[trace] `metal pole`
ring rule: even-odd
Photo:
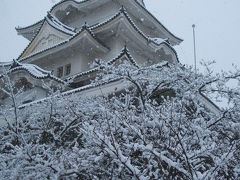
[[[192,25],[193,31],[193,36],[194,50],[194,62],[195,70],[195,74],[197,74],[197,61],[196,48],[196,43],[195,30],[195,26],[196,28],[195,24]]]

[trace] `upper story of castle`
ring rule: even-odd
[[[145,6],[143,0],[62,0],[51,8],[45,18],[29,26],[16,28],[18,33],[30,41],[28,46],[24,50],[17,60],[24,63],[32,63],[50,71],[61,72],[56,74],[64,74],[62,68],[66,66],[66,74],[70,76],[89,69],[89,65],[95,59],[111,60],[115,58],[126,45],[132,56],[141,65],[150,65],[165,60],[171,62],[178,62],[177,52],[172,47],[179,44],[183,41],[171,32],[148,11]],[[72,66],[70,73],[69,70]]]
[[[62,0],[51,8],[49,12],[55,19],[59,21],[61,25],[72,28],[76,30],[80,30],[82,26],[86,23],[90,26],[94,26],[104,22],[111,18],[118,13],[120,8],[124,7],[129,16],[137,27],[149,38],[155,38],[168,39],[171,45],[178,45],[183,41],[172,33],[151,14],[146,8],[144,4],[143,0]],[[43,23],[44,19],[26,27],[20,27],[16,28],[19,35],[21,35],[31,41],[38,32],[39,32],[40,28]]]

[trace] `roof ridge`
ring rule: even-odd
[[[96,25],[90,26],[90,28],[91,30],[96,29],[99,27],[104,25],[110,22],[119,16],[123,14],[126,18],[136,31],[148,41],[158,46],[163,43],[166,42],[164,43],[168,43],[165,41],[161,43],[160,44],[156,42],[144,34],[137,26],[130,17],[127,12],[125,8],[122,6],[117,13],[107,20],[103,22]]]
[[[18,31],[19,30],[23,30],[34,26],[35,25],[36,25],[42,22],[43,20],[44,22],[44,18],[30,25],[24,27],[20,27],[20,26],[14,28]]]
[[[121,51],[116,57],[111,59],[112,60],[108,60],[106,63],[109,65],[112,65],[113,63],[121,58],[125,55],[127,56],[132,64],[138,68],[139,68],[139,66],[131,55],[126,45],[125,45],[123,49]],[[74,79],[76,78],[91,74],[91,73],[99,71],[101,68],[101,66],[99,66],[97,67],[84,72],[82,72],[73,76],[69,78],[66,79],[68,80]]]
[[[49,23],[50,20],[47,18],[47,16],[41,21],[40,22],[42,23],[40,27],[38,28],[37,32],[33,37],[25,48],[22,52],[18,57],[17,60],[23,61],[20,59],[20,58],[30,46],[35,39],[38,35],[39,34],[41,29],[46,21],[51,27],[56,28],[56,27]],[[61,31],[61,30],[57,28],[57,31],[58,30],[62,32],[64,31]],[[72,34],[67,34],[70,35],[74,35]],[[66,33],[65,31],[64,33]]]
[[[66,33],[70,35],[74,35],[76,33],[76,29],[68,26],[60,21],[59,22],[58,18],[53,15],[49,12],[48,13],[46,17],[47,22],[55,28],[61,31],[62,32]]]
[[[164,30],[166,30],[169,34],[175,38],[180,41],[182,41],[184,40],[176,36],[167,29],[153,14],[142,5],[141,4],[141,3],[136,0],[133,0],[135,3],[139,5],[139,7],[140,7],[149,15],[160,25],[162,26]],[[92,0],[84,0],[80,1],[72,0],[63,0],[61,1],[56,4],[51,8],[50,12],[56,7],[59,5],[68,1],[72,1],[74,3],[79,4],[77,5],[82,4],[86,2],[90,1]]]
[[[157,21],[155,22],[157,22],[171,35],[175,38],[179,40],[179,41],[183,41],[184,40],[176,36],[162,24],[150,11],[143,6],[136,0],[133,0],[143,9],[155,20]]]
[[[67,43],[69,42],[85,31],[89,33],[97,42],[107,49],[109,48],[105,46],[101,41],[97,39],[94,33],[95,32],[90,31],[92,30],[90,29],[89,28],[86,24],[84,25],[83,25],[81,29],[68,39],[65,40],[59,43],[54,45],[42,50],[35,53],[31,54],[28,56],[21,59],[17,59],[22,62],[23,61],[37,55],[49,50],[57,47]]]
[[[105,85],[119,81],[123,79],[124,78],[114,78],[116,79],[111,79],[111,80],[100,83],[96,83],[87,85],[82,87],[76,88],[75,89],[66,91],[54,96],[55,97],[57,98],[70,95],[74,93],[76,93],[83,92],[83,91],[98,87],[104,85]],[[48,97],[41,99],[19,106],[19,109],[22,109],[28,106],[29,106],[42,103],[45,102],[51,98],[51,97],[48,96]]]
[[[33,77],[36,79],[41,79],[50,78],[61,83],[65,83],[64,81],[58,78],[53,75],[52,75],[50,71],[47,71],[43,69],[36,65],[32,64],[25,64],[19,63],[19,61],[18,63],[14,68],[14,63],[15,63],[18,61],[16,61],[12,63],[12,67],[5,73],[8,74],[9,74],[19,70],[23,70],[27,72]],[[43,76],[38,76],[32,72],[35,71],[35,70],[40,72],[42,75]],[[4,74],[1,74],[0,77],[0,79],[4,77]],[[35,69],[30,69],[33,68]]]
[[[136,0],[132,0],[149,15],[161,26],[163,27],[163,29],[176,39],[179,41],[183,41],[184,40],[176,36],[167,29],[156,17],[139,2]],[[72,0],[63,0],[57,3],[50,9],[50,13],[52,12],[54,8],[55,8],[61,4],[69,1],[70,3],[70,1],[79,5],[80,4],[82,4],[86,2],[90,1],[92,0],[84,0],[80,1]],[[45,21],[43,20],[45,19],[41,20],[31,25],[21,28],[15,28],[17,31],[20,30],[26,29],[31,27],[41,22],[41,21]]]
[[[40,27],[39,26],[38,31],[33,37],[25,48],[22,52],[18,57],[18,58],[16,59],[22,61],[20,59],[21,57],[25,52],[28,48],[29,46],[30,48],[30,46],[34,40],[40,32],[41,27],[42,28],[45,21],[45,17],[44,20],[40,23],[42,23]]]
[[[125,8],[122,6],[117,13],[107,20],[106,21],[96,25],[91,26],[90,29],[93,30],[105,25],[106,24],[112,21],[118,17],[122,15],[124,15],[124,16],[127,20],[138,33],[144,38],[147,42],[152,43],[157,46],[159,46],[163,45],[163,44],[167,46],[171,49],[173,50],[176,55],[177,59],[177,61],[179,61],[177,53],[175,49],[167,42],[168,40],[167,38],[166,40],[159,43],[155,42],[154,40],[144,34],[137,26],[132,20],[130,16],[128,14]]]

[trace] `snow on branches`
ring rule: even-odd
[[[15,125],[11,111],[5,111],[3,106],[2,111],[1,121],[8,119],[8,122],[14,122],[9,126],[0,128],[0,176],[4,179],[68,179],[72,178],[87,179],[225,179],[240,179],[240,125],[239,86],[240,76],[239,71],[224,73],[215,75],[201,74],[195,75],[191,69],[177,65],[172,65],[165,62],[149,67],[135,67],[126,62],[118,65],[101,64],[99,77],[92,83],[95,85],[108,82],[114,79],[121,79],[125,81],[125,86],[121,90],[107,96],[103,91],[102,96],[87,98],[79,98],[77,92],[67,96],[54,96],[41,103],[37,103],[17,110],[18,132],[12,130]],[[216,113],[212,112],[210,106],[199,98],[204,94],[217,93],[219,98],[224,97],[228,99],[230,105]],[[237,81],[238,85],[232,89],[226,86],[230,79]]]

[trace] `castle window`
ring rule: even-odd
[[[65,67],[65,74],[66,76],[70,74],[71,72],[71,64],[67,64]]]
[[[58,68],[57,71],[57,77],[61,78],[63,75],[63,66],[62,66]]]

